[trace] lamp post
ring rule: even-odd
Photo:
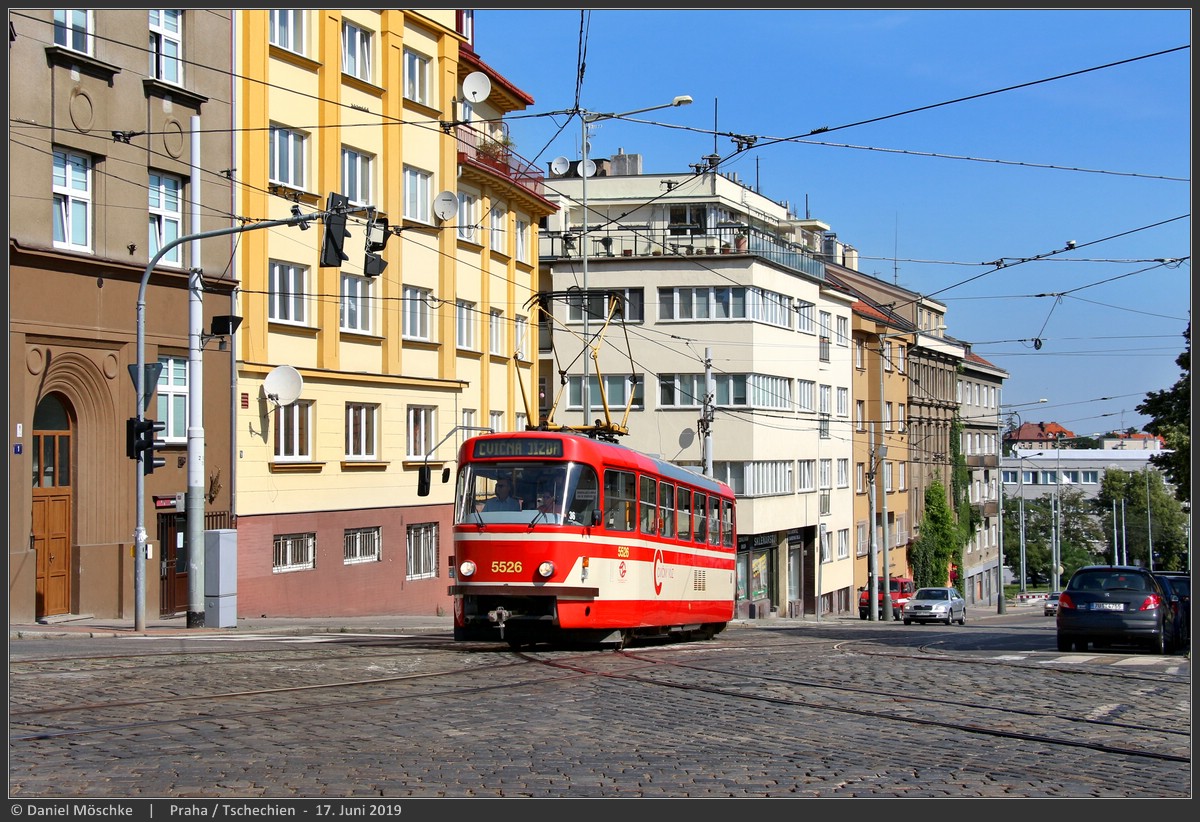
[[[583,339],[590,348],[590,335],[589,324],[590,302],[588,291],[588,199],[587,195],[588,163],[588,126],[601,120],[622,118],[631,115],[690,104],[693,102],[692,97],[685,95],[677,96],[669,103],[643,108],[621,113],[598,113],[577,109],[581,125],[581,159],[579,171],[581,177],[582,229],[580,240],[582,284]],[[583,408],[584,426],[591,424],[588,357],[585,352],[582,365],[583,371],[581,387],[581,399]]]

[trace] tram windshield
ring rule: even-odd
[[[592,523],[598,500],[597,475],[591,466],[574,462],[521,460],[469,464],[460,472],[456,491],[455,522],[474,524],[510,523],[583,525]]]

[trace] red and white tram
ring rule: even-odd
[[[454,635],[459,640],[508,642],[512,646],[549,641],[615,642],[621,648],[632,637],[674,635],[712,638],[733,617],[736,569],[735,496],[726,484],[617,444],[573,433],[533,431],[487,434],[467,439],[460,448],[453,527]]]

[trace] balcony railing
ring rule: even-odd
[[[457,149],[459,162],[474,164],[506,177],[512,182],[540,198],[545,197],[544,172],[515,153],[505,141],[498,141],[491,138],[468,125],[456,126]]]

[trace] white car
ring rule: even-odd
[[[943,622],[948,625],[955,621],[964,626],[966,621],[966,606],[965,601],[954,587],[919,588],[904,607],[902,614],[904,624],[908,625],[914,622]]]
[[[1052,616],[1057,615],[1059,604],[1060,593],[1050,593],[1044,602],[1043,607],[1043,612],[1044,616]]]

